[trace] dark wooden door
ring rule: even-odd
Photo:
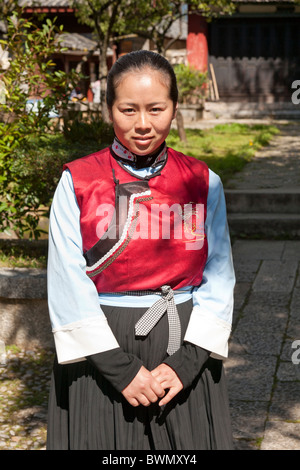
[[[286,18],[270,18],[231,18],[217,20],[209,24],[209,33],[208,37],[209,47],[209,59],[214,67],[219,90],[220,98],[255,100],[259,97],[273,96],[279,102],[291,97],[291,85],[293,81],[300,78],[300,17]]]

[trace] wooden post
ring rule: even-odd
[[[215,98],[218,102],[219,98],[219,95],[217,83],[214,70],[213,64],[210,64],[210,72],[211,74],[213,87]]]

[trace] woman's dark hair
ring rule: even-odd
[[[124,74],[128,72],[139,71],[148,68],[158,71],[167,77],[170,94],[170,97],[173,102],[175,108],[178,100],[178,91],[176,77],[172,66],[164,57],[157,53],[146,50],[137,50],[120,57],[113,65],[109,72],[107,80],[106,99],[108,108],[111,109],[115,100],[115,90],[121,81]]]

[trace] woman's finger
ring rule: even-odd
[[[163,406],[170,402],[182,389],[182,385],[181,387],[171,387],[165,396],[159,402],[159,406]]]

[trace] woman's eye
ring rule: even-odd
[[[128,114],[133,114],[134,113],[134,109],[132,108],[126,108],[128,109],[124,109],[123,112],[123,113]]]
[[[162,110],[159,108],[152,108],[151,111],[153,113],[158,113]]]

